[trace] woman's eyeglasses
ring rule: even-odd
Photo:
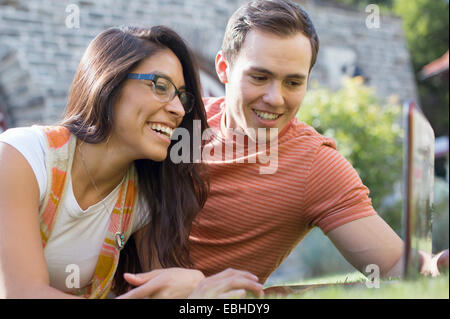
[[[183,91],[179,91],[173,83],[167,78],[163,76],[155,74],[151,74],[129,73],[126,79],[149,80],[153,82],[152,89],[155,96],[159,101],[164,103],[169,102],[175,98],[177,95],[179,99],[183,106],[186,114],[192,111],[194,104],[194,97],[191,93]]]

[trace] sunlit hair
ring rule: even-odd
[[[70,90],[67,110],[61,124],[69,129],[79,139],[89,143],[100,143],[106,140],[112,131],[115,116],[113,107],[128,73],[142,61],[165,49],[170,49],[178,58],[182,66],[186,90],[194,95],[194,109],[186,115],[179,126],[187,129],[193,137],[193,120],[200,120],[202,133],[207,127],[206,114],[202,100],[197,68],[192,53],[181,38],[172,30],[163,26],[156,26],[149,28],[126,26],[106,30],[94,38],[84,53],[76,73]],[[155,256],[163,267],[177,266],[188,267],[193,266],[189,256],[188,238],[193,220],[206,201],[209,186],[205,176],[203,164],[195,163],[192,156],[190,163],[174,164],[168,156],[162,163],[147,159],[135,160],[139,184],[139,199],[144,201],[151,220],[151,226],[145,235],[145,239],[152,251],[139,251],[140,256],[147,256],[147,266]],[[133,239],[130,239],[121,253],[119,265],[116,273],[114,285],[115,292],[120,293],[129,288],[123,278],[123,272],[142,272],[150,269],[142,269],[137,256],[138,250]],[[193,147],[191,138],[191,150]]]
[[[319,39],[311,20],[308,15],[299,4],[286,0],[255,0],[247,3],[240,7],[230,18],[227,25],[222,45],[222,50],[226,59],[232,65],[235,59],[239,53],[247,35],[252,30],[258,30],[285,37],[300,33],[306,36],[310,40],[312,51],[312,57],[310,67],[310,71],[316,62],[319,46]]]

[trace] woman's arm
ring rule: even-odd
[[[0,298],[76,298],[76,297],[62,292],[49,286],[49,277],[41,241],[39,219],[39,187],[31,167],[23,155],[10,145],[0,142]]]
[[[124,278],[127,282],[136,287],[123,295],[116,297],[121,299],[124,298],[186,298],[205,276],[198,270],[173,267],[163,269],[156,256],[156,249],[150,245],[146,238],[145,234],[149,231],[150,223],[133,234],[139,259],[143,272],[139,274],[124,273]]]
[[[256,296],[263,296],[262,286],[258,281],[257,277],[248,272],[232,269],[228,269],[207,278],[199,271],[194,269],[176,268],[167,268],[154,270],[146,273],[136,274],[125,274],[125,279],[130,283],[137,287],[118,297],[119,299],[126,298],[145,298],[168,299],[184,298],[197,299],[203,298],[212,299],[235,298],[244,298],[249,292]]]
[[[244,298],[249,291],[257,296],[263,296],[262,285],[258,283],[258,278],[248,272],[231,269],[228,269],[210,277],[206,278],[201,271],[193,269],[175,268],[164,268],[163,270],[156,257],[152,259],[151,268],[147,268],[149,263],[148,256],[140,256],[142,269],[152,269],[152,271],[136,274],[124,274],[124,280],[137,287],[117,298],[223,298]],[[133,235],[135,240],[138,251],[145,253],[146,251],[151,252],[148,243],[143,240],[147,225]],[[156,256],[153,252],[151,256]]]

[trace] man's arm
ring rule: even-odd
[[[385,278],[402,276],[404,267],[403,254],[404,244],[402,240],[382,218],[377,215],[374,215],[353,221],[338,227],[331,231],[327,235],[346,260],[362,273],[367,274],[365,270],[366,266],[370,264],[374,264],[378,266],[380,270],[380,276]],[[446,250],[434,256],[426,252],[420,251],[412,253],[419,254],[419,272],[424,275],[438,275],[440,271],[448,269],[448,250]]]
[[[381,217],[375,215],[356,220],[345,224],[330,231],[327,235],[346,260],[362,273],[366,274],[365,269],[368,264],[375,264],[380,268],[380,277],[397,277],[402,275],[402,257],[404,244],[402,240]]]

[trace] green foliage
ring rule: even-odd
[[[418,88],[422,109],[426,117],[430,122],[435,132],[435,136],[449,135],[449,101],[448,76],[445,81],[444,78],[435,77],[419,83]]]
[[[416,0],[412,1],[406,0],[394,0],[393,12],[401,17],[413,64],[416,75],[427,64],[440,57],[449,49],[449,4],[448,0]],[[437,136],[449,134],[449,102],[448,79],[434,78],[420,81],[418,86],[422,107],[426,116],[429,120],[433,127]]]
[[[445,0],[416,0],[412,1],[408,0],[394,0],[393,12],[402,17],[406,37],[416,71],[418,71],[425,65],[443,55],[449,49],[449,3]]]
[[[350,162],[357,171],[363,182],[370,190],[374,208],[381,214],[381,204],[384,197],[392,193],[394,189],[394,184],[400,180],[402,175],[402,129],[398,119],[402,108],[393,102],[387,102],[387,105],[381,105],[375,95],[373,89],[364,85],[361,78],[345,79],[342,90],[333,92],[317,87],[309,91],[298,114],[299,119],[315,128],[319,133],[335,139],[340,153]]]
[[[440,57],[448,50],[449,36],[449,4],[448,0],[416,0],[412,1],[406,0],[395,0],[393,8],[393,12],[402,17],[406,37],[414,68],[416,75],[427,64]],[[425,115],[429,120],[435,131],[436,136],[449,134],[448,103],[449,103],[448,78],[443,78],[436,77],[423,81],[419,81],[419,94],[421,102]]]

